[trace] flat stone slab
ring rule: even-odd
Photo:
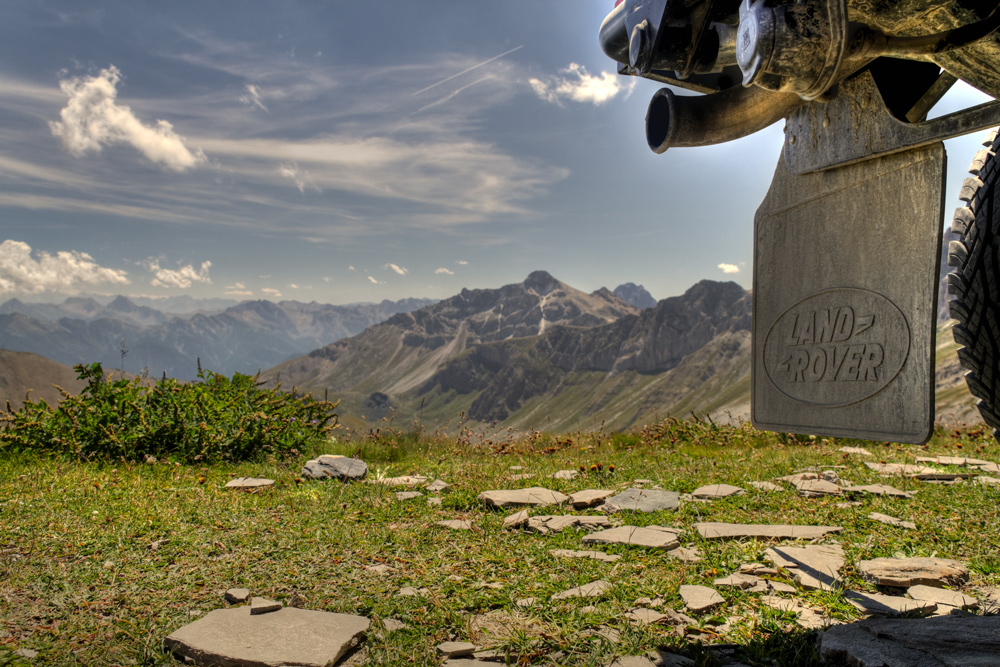
[[[272,613],[280,610],[284,607],[281,602],[274,601],[260,597],[253,597],[250,606],[250,615],[259,615]]]
[[[942,481],[944,482],[964,480],[976,477],[977,473],[955,473],[940,471],[936,471],[928,473],[918,473],[907,475],[909,477],[921,481]]]
[[[694,498],[705,499],[719,499],[737,495],[745,495],[745,490],[737,486],[726,484],[713,484],[699,487],[690,493]]]
[[[716,591],[710,587],[694,585],[680,585],[680,594],[686,605],[689,610],[694,613],[703,613],[722,605],[725,603],[725,599]]]
[[[690,548],[684,547],[679,547],[674,549],[668,550],[668,555],[685,563],[693,563],[702,562],[701,553],[699,549],[695,547]]]
[[[468,520],[443,520],[441,521],[435,522],[435,525],[454,530],[472,530],[472,523]]]
[[[863,448],[857,447],[848,447],[844,446],[846,447],[841,447],[837,450],[844,453],[855,454],[867,456],[872,456],[872,453],[867,450]]]
[[[808,497],[816,497],[830,495],[841,495],[843,491],[842,487],[832,482],[822,479],[817,479],[813,480],[802,480],[794,485],[801,495]]]
[[[652,512],[668,510],[676,510],[679,504],[680,493],[656,489],[636,489],[632,488],[604,500],[603,510],[610,512],[630,511],[641,512]]]
[[[768,595],[761,597],[761,603],[783,612],[791,612],[797,615],[796,622],[799,626],[809,629],[819,629],[827,627],[835,623],[835,621],[825,616],[822,610],[805,605],[797,600]]]
[[[782,487],[778,485],[771,482],[765,481],[750,481],[749,485],[760,491],[767,492],[771,492],[778,491],[782,490]]]
[[[488,506],[493,507],[542,506],[547,505],[560,504],[568,500],[568,496],[559,492],[540,487],[532,487],[527,489],[509,490],[492,490],[481,493],[478,498]]]
[[[553,474],[552,478],[556,479],[565,480],[572,480],[576,479],[580,475],[579,471],[575,470],[560,470]]]
[[[413,491],[405,491],[403,492],[395,492],[395,496],[397,500],[402,501],[410,500],[416,498],[424,496],[421,492]]]
[[[198,620],[180,628],[164,639],[164,648],[180,657],[193,660],[197,665],[251,665],[255,667],[281,667],[292,665],[303,667],[324,667],[335,663],[362,639],[370,624],[370,619],[359,616],[287,607],[266,615],[251,615],[249,607],[214,610]]]
[[[226,591],[224,595],[224,599],[231,604],[239,604],[248,601],[251,597],[250,589],[242,588],[231,588]]]
[[[916,529],[916,524],[913,522],[900,519],[876,512],[872,512],[868,516],[869,519],[889,525],[906,529]]]
[[[345,481],[362,479],[367,475],[368,469],[367,464],[359,459],[330,455],[323,455],[315,459],[307,461],[301,473],[303,477],[314,479],[323,479],[330,477]]]
[[[941,472],[935,469],[926,466],[911,464],[887,463],[867,462],[863,462],[867,467],[884,476],[925,474]]]
[[[974,609],[978,607],[978,601],[974,598],[957,591],[948,590],[936,587],[921,585],[916,585],[907,589],[907,595],[913,599],[923,601],[936,603],[939,607],[944,606],[960,609]]]
[[[612,588],[612,584],[603,580],[599,580],[555,594],[550,599],[554,601],[577,597],[588,598],[599,597]]]
[[[715,579],[712,584],[717,587],[734,588],[742,590],[750,589],[755,586],[760,582],[764,580],[754,575],[739,573],[734,573],[726,577]]]
[[[862,613],[869,615],[888,616],[897,616],[905,614],[916,614],[925,616],[936,611],[937,606],[935,602],[915,600],[909,598],[873,593],[853,591],[846,591],[844,597]]]
[[[936,558],[879,558],[871,560],[861,560],[856,567],[865,580],[877,585],[902,588],[908,588],[915,585],[927,585],[941,587],[945,585],[959,585],[968,580],[969,573],[966,567],[955,560]]]
[[[912,498],[915,494],[912,492],[907,492],[900,490],[888,485],[878,484],[870,485],[858,485],[846,487],[844,491],[850,494],[868,494],[880,496],[884,496],[904,498]]]
[[[870,619],[829,629],[819,637],[819,653],[829,664],[856,665],[863,667],[984,667],[998,664],[997,657],[1000,653],[1000,616],[972,616],[964,618],[946,617],[926,619]]]
[[[989,461],[967,457],[945,456],[937,456],[935,457],[917,457],[917,463],[936,463],[942,465],[950,465],[976,467],[990,464]]]
[[[576,492],[569,496],[569,503],[575,509],[580,510],[590,508],[601,504],[609,497],[615,494],[615,490],[597,489],[589,489]]]
[[[601,516],[557,515],[541,515],[530,517],[527,522],[527,529],[541,534],[556,533],[571,527],[588,530],[593,530],[610,526],[611,522],[607,517]]]
[[[244,490],[250,491],[271,488],[275,486],[275,481],[267,478],[242,477],[233,479],[226,483],[225,488],[229,489]]]
[[[1000,478],[995,477],[991,476],[975,476],[975,481],[981,484],[992,486],[1000,486]]]
[[[813,590],[838,590],[843,586],[838,574],[845,561],[844,553],[841,545],[813,545],[804,547],[771,547],[765,553],[765,558],[778,567],[789,571],[793,575],[795,582],[803,588]]]
[[[452,489],[451,485],[439,479],[435,479],[434,481],[425,487],[425,490],[432,493],[447,493]]]
[[[530,517],[529,513],[526,509],[503,518],[503,528],[509,530],[515,529],[527,524]]]
[[[680,544],[678,539],[679,531],[667,529],[656,529],[647,527],[622,526],[587,535],[581,540],[585,544],[622,544],[669,550],[678,548]]]
[[[745,524],[736,524],[716,522],[695,523],[695,528],[703,539],[738,539],[742,538],[759,539],[813,539],[823,537],[829,534],[841,531],[842,527],[821,526]]]
[[[475,644],[468,642],[458,642],[450,641],[439,644],[436,648],[438,655],[445,658],[458,657],[464,657],[472,654],[479,649]]]
[[[562,549],[560,550],[550,550],[549,554],[555,557],[582,558],[588,558],[604,562],[615,562],[621,559],[621,555],[609,554],[600,551],[586,550],[568,550]]]
[[[374,483],[390,486],[415,486],[426,483],[429,478],[419,475],[407,475],[403,476],[381,478],[370,480]]]

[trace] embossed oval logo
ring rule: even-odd
[[[910,331],[904,315],[889,299],[875,292],[854,288],[837,288],[816,293],[794,305],[782,314],[769,329],[764,345],[764,366],[770,380],[782,393],[797,401],[821,406],[838,407],[861,401],[879,392],[895,379],[905,363],[910,347]]]

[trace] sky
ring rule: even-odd
[[[6,0],[0,30],[0,299],[46,300],[77,293],[316,301],[336,304],[411,297],[446,298],[465,288],[491,288],[520,281],[540,269],[585,292],[629,282],[643,284],[657,300],[679,294],[701,279],[734,280],[748,289],[752,282],[752,221],[781,151],[781,124],[728,145],[653,153],[646,146],[643,121],[649,99],[661,84],[619,76],[598,45],[597,31],[612,0],[508,0],[488,2],[386,0],[374,3],[339,0],[112,2]],[[956,194],[983,133],[949,141],[949,191]],[[962,87],[947,102],[959,108],[988,98]]]

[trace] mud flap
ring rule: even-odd
[[[752,420],[754,427],[766,430],[912,443],[926,442],[933,430],[936,305],[944,204],[945,154],[942,143],[813,174],[794,175],[781,157],[769,193],[755,215],[753,311]]]

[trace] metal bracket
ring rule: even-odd
[[[1000,102],[991,102],[931,120],[915,123],[903,123],[889,113],[870,73],[866,71],[855,78],[842,82],[837,97],[829,103],[812,103],[797,110],[786,120],[784,153],[787,166],[792,173],[801,175],[858,162],[932,144],[936,142],[1000,125]]]

